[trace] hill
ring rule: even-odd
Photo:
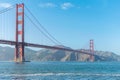
[[[13,61],[15,52],[14,49],[15,48],[7,47],[1,47],[0,45],[0,61]],[[32,60],[34,58],[36,51],[26,48],[25,47],[25,51],[26,55],[25,53],[25,58],[28,60]],[[31,58],[31,56],[32,56],[32,57]]]
[[[74,52],[70,52],[61,50],[56,50],[44,49],[37,51],[32,50],[27,48],[25,48],[25,56],[26,60],[39,61],[89,61],[90,57],[89,55],[78,53]],[[112,52],[104,51],[95,51],[95,54],[99,56],[95,56],[95,61],[120,61],[120,56]],[[14,48],[8,47],[0,47],[0,61],[10,61],[14,59]],[[59,47],[69,48],[70,47],[60,46]]]

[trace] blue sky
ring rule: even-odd
[[[97,50],[110,51],[120,54],[120,0],[0,0],[0,9],[6,8],[7,7],[13,4],[18,3],[24,2],[25,4],[37,18],[40,22],[43,26],[44,25],[47,30],[58,40],[66,46],[68,46],[74,48],[74,49],[85,48],[89,46],[89,41],[90,39],[94,39],[95,43],[95,49]]]

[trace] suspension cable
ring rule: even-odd
[[[16,7],[14,6],[16,5],[13,5],[0,11],[0,14],[2,14]]]
[[[58,44],[54,41],[47,35],[34,23],[30,17],[25,14],[25,15],[36,28],[46,37],[55,44],[57,45]]]
[[[48,32],[47,30],[38,20],[27,7],[25,5],[25,7],[30,14],[35,20],[44,31],[54,40],[61,45],[63,44],[59,41]]]

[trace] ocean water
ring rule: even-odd
[[[22,63],[6,62],[0,62],[0,80],[120,80],[120,62],[88,62],[30,62]]]

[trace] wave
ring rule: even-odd
[[[98,74],[92,73],[37,73],[35,74],[0,74],[0,76],[3,76],[1,77],[5,76],[10,77],[8,76],[21,77],[25,77],[23,76],[28,77],[26,76],[30,77],[31,75],[31,77],[36,76],[107,76],[116,77],[120,77],[120,74],[107,74],[103,73],[105,74],[99,73],[101,74],[97,73]]]

